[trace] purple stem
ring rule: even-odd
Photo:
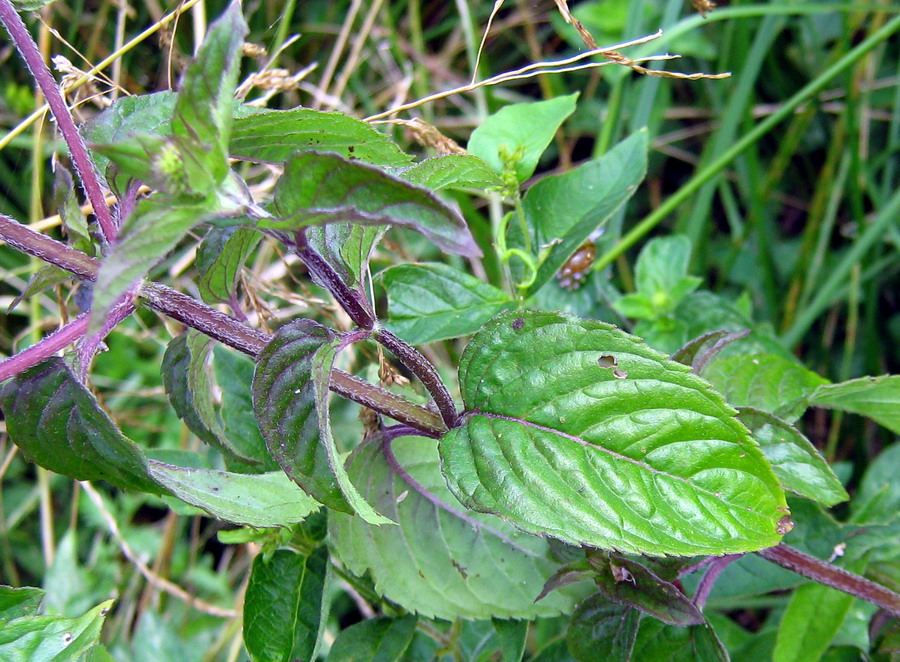
[[[790,570],[824,585],[844,592],[877,605],[896,615],[900,615],[900,594],[869,580],[783,544],[756,552],[761,557],[775,564]]]
[[[258,355],[270,340],[270,336],[179,292],[160,284],[146,281],[139,291],[139,296],[147,307],[172,318],[254,358]],[[336,393],[433,436],[440,436],[446,429],[438,415],[374,385],[339,370],[333,370],[329,387]],[[0,215],[0,239],[17,249],[66,270],[87,281],[95,281],[100,262],[64,244],[38,233],[6,216]],[[18,359],[18,355],[7,360]]]
[[[107,205],[96,173],[84,142],[78,130],[56,82],[46,65],[36,44],[10,0],[0,0],[0,20],[5,26],[47,102],[69,149],[73,164],[105,238],[109,242],[115,238],[117,230],[110,211]]]
[[[400,362],[416,375],[431,395],[447,428],[451,429],[456,426],[458,419],[458,413],[452,398],[434,366],[417,350],[386,329],[380,328],[374,334],[376,340],[395,355]]]
[[[743,554],[732,554],[714,558],[705,574],[699,583],[693,601],[696,607],[702,611],[713,587],[720,573],[730,564],[740,558]]]
[[[78,348],[78,367],[79,377],[82,382],[86,381],[90,365],[99,348],[102,341],[115,327],[130,316],[135,310],[134,299],[137,287],[132,287],[122,296],[118,299],[110,310],[102,325],[101,330],[83,339]]]
[[[72,321],[28,348],[0,362],[0,383],[36,365],[77,340],[84,335],[87,329],[90,314],[85,313],[78,316]]]
[[[357,326],[367,330],[373,329],[375,322],[375,317],[368,303],[358,291],[348,286],[330,264],[308,245],[304,232],[300,231],[295,234],[295,245],[297,254],[306,266],[313,278],[329,291]]]

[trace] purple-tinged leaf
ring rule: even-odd
[[[702,335],[690,341],[683,346],[670,357],[671,360],[690,366],[695,374],[701,374],[708,363],[712,360],[726,347],[732,343],[749,335],[749,330],[736,331],[716,330]]]
[[[594,580],[601,593],[615,602],[635,608],[664,622],[679,626],[696,625],[704,622],[703,613],[673,584],[665,581],[641,564],[621,556],[612,554],[596,553],[590,557],[590,562],[595,571]]]
[[[466,412],[463,425],[444,435],[440,442],[442,466],[452,492],[469,508],[498,515],[531,534],[552,536],[569,543],[633,553],[686,556],[750,551],[778,544],[780,519],[787,514],[784,492],[761,451],[720,395],[688,369],[608,324],[555,313],[522,311],[500,314],[474,336],[458,367]]]
[[[166,393],[176,413],[193,433],[204,442],[244,462],[258,463],[244,455],[228,441],[216,414],[212,400],[212,384],[209,373],[208,358],[212,340],[199,332],[191,330],[176,337],[169,343],[162,360],[161,373]]]
[[[166,492],[148,474],[146,458],[138,446],[122,434],[94,397],[76,378],[62,359],[52,358],[5,383],[0,391],[0,401],[10,438],[20,448],[27,459],[54,472],[79,480],[104,480],[120,488],[153,493]]]
[[[288,231],[305,227],[335,223],[357,223],[365,225],[397,225],[419,231],[446,252],[468,256],[480,256],[481,252],[461,217],[429,191],[411,184],[369,165],[346,160],[336,155],[305,152],[295,156],[288,161],[275,193],[275,209],[278,219],[260,221],[260,227]]]
[[[600,660],[607,662],[629,662],[637,634],[640,617],[640,612],[630,607],[613,602],[601,594],[594,594],[582,602],[573,613],[567,634],[567,639],[570,652],[580,662],[593,662]]]
[[[827,462],[809,440],[796,428],[774,415],[759,409],[740,407],[738,418],[751,432],[769,461],[784,488],[829,507],[847,500],[849,496]]]
[[[311,496],[330,508],[349,513],[355,513],[371,524],[392,523],[372,509],[349,480],[331,435],[328,404],[329,382],[333,360],[342,338],[323,326],[307,319],[298,319],[280,328],[260,354],[253,379],[253,408],[269,450],[287,474]]]
[[[368,226],[349,223],[336,223],[327,225],[308,228],[306,237],[309,244],[339,275],[349,287],[360,287],[369,262],[372,251],[389,228],[385,226]]]
[[[547,541],[521,532],[497,517],[466,511],[451,495],[441,474],[434,440],[417,437],[402,437],[394,440],[386,450],[377,440],[358,446],[347,462],[348,474],[378,510],[398,522],[398,527],[375,527],[343,513],[329,512],[329,533],[338,557],[356,575],[371,574],[377,592],[410,611],[439,619],[534,618],[568,613],[592,586],[586,582],[554,592],[538,603],[534,600],[557,567]]]

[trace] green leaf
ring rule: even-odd
[[[79,618],[65,618],[57,616],[29,616],[10,621],[0,631],[0,658],[7,662],[76,662],[92,647],[98,643],[103,622],[114,601],[109,600],[100,604]]]
[[[406,609],[428,617],[445,619],[526,618],[555,615],[569,611],[584,594],[585,583],[557,591],[535,604],[543,585],[556,569],[546,540],[521,533],[494,516],[465,512],[450,494],[442,477],[434,442],[422,438],[404,437],[394,440],[386,451],[375,441],[357,448],[348,460],[348,473],[376,508],[399,523],[398,527],[370,527],[358,518],[335,512],[330,513],[329,532],[337,554],[348,569],[358,575],[369,572],[379,593]]]
[[[330,508],[350,513],[357,513],[368,522],[382,525],[391,521],[376,513],[359,494],[347,476],[331,435],[328,408],[328,384],[335,352],[342,340],[327,328],[307,319],[298,319],[280,328],[259,356],[253,382],[253,408],[269,450],[287,474],[311,496]]]
[[[93,159],[99,172],[106,173],[110,162],[102,153],[103,147],[119,144],[134,134],[167,135],[171,134],[171,124],[177,97],[176,93],[168,91],[129,96],[116,99],[111,106],[86,122],[81,129],[82,134],[91,147]]]
[[[25,287],[20,294],[13,299],[7,309],[7,313],[13,311],[20,303],[45,290],[56,285],[67,281],[73,278],[72,274],[64,270],[49,264],[45,264],[32,274]]]
[[[843,410],[868,417],[895,433],[900,435],[900,375],[884,375],[879,377],[865,377],[835,384],[825,384],[818,386],[809,397],[809,404],[818,407]]]
[[[71,174],[67,168],[61,164],[57,163],[54,169],[54,201],[61,219],[61,223],[66,235],[68,245],[91,256],[95,255],[94,241],[91,237],[85,213],[80,209],[77,190]]]
[[[253,662],[289,662],[315,659],[319,641],[325,624],[328,607],[326,588],[329,567],[327,547],[319,547],[307,557],[288,550],[278,550],[267,560],[263,554],[255,556],[244,602],[244,643]]]
[[[775,472],[784,488],[823,504],[829,506],[848,500],[849,496],[827,462],[809,440],[795,428],[781,419],[767,412],[751,408],[740,408],[738,418],[752,433]]]
[[[139,201],[133,213],[128,216],[121,229],[118,240],[102,263],[94,286],[90,333],[98,331],[119,297],[141,278],[164,256],[175,246],[192,227],[209,217],[212,210],[208,202],[177,202],[167,197],[156,196]]]
[[[175,496],[189,504],[202,509],[215,518],[238,524],[243,524],[260,528],[288,526],[301,521],[319,507],[319,503],[303,492],[282,472],[258,474],[242,474],[211,470],[185,468],[149,460],[149,473]]]
[[[232,157],[253,161],[261,161],[280,164],[298,152],[313,150],[333,153],[350,160],[354,159],[380,166],[406,166],[413,158],[402,152],[396,143],[364,122],[337,112],[323,112],[305,108],[297,108],[289,110],[261,110],[242,105],[240,113],[247,113],[234,119],[229,148]]]
[[[44,590],[32,587],[25,587],[15,588],[8,586],[0,585],[0,624],[22,617],[34,615],[40,606],[45,594]]]
[[[409,646],[415,633],[417,620],[415,616],[406,616],[396,619],[383,617],[366,620],[341,631],[338,635],[327,658],[327,662],[395,662],[401,659],[404,653]]]
[[[191,186],[197,187],[198,173],[208,173],[209,188],[199,185],[206,194],[223,181],[229,170],[228,147],[232,123],[235,90],[240,72],[240,61],[244,39],[248,31],[239,2],[232,2],[220,18],[212,24],[194,60],[187,68],[180,84],[172,125],[173,135],[185,140],[181,154],[194,177]],[[195,160],[192,168],[188,159]]]
[[[900,472],[896,471],[900,463],[900,443],[894,443],[879,454],[866,470],[855,498],[851,503],[854,522],[863,523],[885,522],[900,519]]]
[[[724,554],[755,550],[778,543],[777,521],[786,514],[785,497],[772,470],[746,429],[734,418],[734,412],[705,381],[611,325],[555,313],[522,311],[498,315],[473,338],[460,361],[459,376],[467,413],[462,426],[448,432],[440,441],[442,468],[452,492],[470,509],[497,514],[529,533],[552,536],[568,543],[652,555]]]
[[[699,610],[675,585],[663,580],[643,565],[618,555],[599,554],[589,559],[596,572],[594,579],[601,593],[615,602],[633,607],[669,624],[679,626],[696,625],[704,622],[703,614]]]
[[[0,401],[10,438],[23,452],[27,459],[54,472],[79,480],[104,480],[120,488],[160,494],[161,489],[147,473],[146,459],[138,446],[122,434],[93,396],[76,378],[61,358],[51,358],[5,383],[0,391]]]
[[[536,279],[526,292],[526,296],[533,295],[556,274],[569,258],[631,197],[647,173],[648,132],[643,129],[621,142],[604,155],[562,175],[551,175],[534,184],[524,197],[522,204],[528,226],[534,229],[534,240],[537,249],[550,246],[550,251],[539,267]]]
[[[706,365],[730,344],[747,336],[749,331],[739,331],[717,330],[698,336],[684,345],[669,358],[674,361],[691,366],[693,373],[701,374]]]
[[[204,302],[212,304],[230,301],[236,290],[242,268],[246,260],[263,236],[253,228],[238,226],[212,227],[204,238],[199,247],[196,260],[199,276],[196,282],[200,295]]]
[[[413,229],[421,233],[445,251],[466,256],[480,256],[481,252],[464,222],[454,211],[430,192],[363,163],[346,160],[336,155],[307,152],[293,156],[285,165],[285,170],[275,191],[275,208],[280,218],[260,222],[261,227],[282,230],[296,230],[302,227],[342,222],[350,222],[368,225],[396,225]]]
[[[498,638],[500,642],[503,658],[503,662],[521,662],[527,641],[528,628],[529,622],[525,620],[510,620],[493,618],[492,622]]]
[[[692,278],[687,276],[691,252],[691,241],[684,234],[652,239],[644,246],[638,258],[635,274],[637,290],[652,299],[662,312],[670,312],[681,299],[695,289],[700,282],[700,278]],[[664,297],[668,299],[663,305],[656,302]]]
[[[409,343],[420,344],[474,333],[487,321],[498,313],[516,306],[506,293],[468,274],[441,263],[399,264],[381,272],[380,277],[387,293],[389,314],[387,328]]]
[[[166,393],[178,416],[194,434],[204,442],[225,453],[247,462],[254,462],[228,443],[212,404],[212,385],[209,377],[207,360],[212,341],[208,337],[192,329],[174,338],[166,348],[161,365],[161,374]]]
[[[602,594],[594,594],[579,605],[572,616],[567,635],[569,650],[579,662],[593,662],[597,660],[608,662],[629,662],[637,634],[640,616],[640,612],[630,607],[612,602]]]
[[[490,166],[475,155],[469,154],[449,154],[442,156],[427,159],[403,170],[399,175],[408,182],[431,190],[438,190],[446,188],[476,188],[483,189],[502,185],[502,181]]]
[[[338,273],[346,284],[351,287],[357,287],[361,282],[368,266],[371,252],[387,231],[388,226],[367,226],[349,223],[336,223],[307,229],[307,241]]]
[[[641,620],[633,652],[633,660],[643,662],[729,662],[728,654],[712,627],[708,623],[686,627],[678,627],[665,624],[655,619],[645,618]]]
[[[807,407],[806,398],[827,380],[812,372],[795,361],[768,354],[755,354],[717,358],[702,373],[726,398],[731,405],[751,407],[773,413],[790,423],[800,417]]]
[[[266,445],[253,410],[251,388],[256,364],[253,360],[243,354],[217,343],[213,348],[214,358],[213,364],[215,379],[221,391],[221,406],[219,410],[225,437],[240,450],[242,455],[253,459],[267,471],[278,469],[279,465],[273,458]],[[244,472],[243,468],[233,467],[234,470]]]
[[[776,641],[773,662],[817,662],[825,652],[846,617],[855,598],[850,595],[820,584],[810,583],[799,587],[794,593],[782,617]]]
[[[539,102],[530,102],[507,105],[489,117],[472,133],[467,146],[467,150],[484,161],[500,174],[504,169],[503,151],[509,157],[519,156],[515,161],[515,173],[518,181],[522,182],[530,177],[534,172],[540,157],[565,119],[575,111],[578,93]]]

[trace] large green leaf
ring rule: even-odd
[[[427,159],[403,170],[400,174],[402,178],[411,183],[428,189],[435,190],[446,188],[485,188],[498,186],[502,183],[497,174],[482,160],[471,154],[449,154],[443,156]]]
[[[827,380],[812,372],[795,361],[769,354],[753,354],[717,358],[702,373],[727,399],[733,406],[748,406],[775,414],[790,423],[797,419],[807,409],[806,398]]]
[[[213,226],[200,244],[196,260],[199,276],[196,282],[202,299],[207,303],[230,302],[235,293],[241,270],[247,258],[262,237],[261,233],[252,228],[239,226],[217,227]]]
[[[243,474],[212,470],[181,467],[149,460],[149,473],[175,496],[189,504],[202,509],[217,519],[261,528],[287,526],[300,522],[319,507],[319,503],[307,495],[282,472],[255,474]]]
[[[334,153],[348,159],[355,159],[376,165],[389,166],[406,166],[412,157],[402,152],[396,143],[364,122],[337,112],[325,112],[304,108],[296,108],[289,110],[259,110],[243,106],[241,110],[241,115],[235,119],[231,135],[229,148],[232,156],[241,159],[281,164],[298,152],[311,150]]]
[[[295,230],[303,227],[343,222],[351,222],[366,225],[396,225],[411,228],[425,235],[439,247],[449,252],[467,256],[480,256],[480,251],[464,222],[454,211],[430,192],[363,163],[346,160],[336,155],[304,152],[289,159],[275,192],[275,207],[278,218],[259,222],[261,227],[282,230]]]
[[[760,445],[764,454],[771,464],[783,487],[800,495],[829,506],[848,500],[849,496],[827,462],[809,440],[798,430],[783,420],[765,411],[746,407],[739,409],[739,420],[751,430],[754,438]]]
[[[307,319],[298,319],[280,328],[259,356],[253,382],[253,408],[269,450],[287,474],[311,496],[330,508],[360,515],[363,519],[374,524],[383,524],[391,521],[377,514],[359,494],[347,476],[331,435],[328,406],[328,386],[334,354],[342,339],[325,327]]]
[[[544,101],[513,104],[506,106],[487,118],[472,134],[467,145],[468,151],[483,160],[499,173],[504,169],[504,152],[507,159],[513,159],[517,180],[521,183],[533,174],[541,155],[550,143],[557,130],[566,118],[575,111],[578,93]]]
[[[58,616],[28,616],[10,621],[0,628],[0,658],[6,662],[77,662],[91,648],[98,643],[103,622],[114,601],[109,599],[78,618],[65,618]]]
[[[629,662],[637,634],[640,616],[640,612],[633,608],[613,602],[601,594],[594,594],[581,603],[573,614],[567,635],[569,650],[579,662],[593,662],[600,659],[606,662]]]
[[[398,522],[399,527],[372,527],[357,518],[335,512],[330,513],[330,533],[337,555],[350,570],[360,575],[369,570],[377,591],[406,609],[425,616],[451,620],[458,618],[529,618],[554,615],[571,610],[579,596],[584,596],[584,585],[566,587],[535,603],[544,583],[556,569],[546,540],[524,534],[494,516],[465,512],[449,492],[440,471],[434,442],[424,438],[404,437],[392,441],[387,457],[379,444],[371,442],[355,450],[348,462],[348,473],[376,508]]]
[[[10,437],[28,459],[43,467],[78,480],[104,480],[120,488],[148,492],[159,493],[161,489],[148,474],[146,460],[140,448],[121,433],[94,397],[77,379],[62,359],[51,358],[6,382],[0,390],[0,402]]]
[[[468,274],[441,263],[399,264],[381,272],[380,277],[387,293],[389,316],[386,327],[409,343],[417,344],[452,338],[473,333],[497,313],[515,307],[516,303],[506,293]]]
[[[492,621],[500,644],[503,657],[503,662],[521,662],[526,648],[529,622],[525,620],[520,620],[500,619],[494,618]]]
[[[641,621],[633,652],[633,660],[643,662],[729,662],[729,655],[713,629],[708,623],[686,627],[679,627],[665,624],[653,618],[645,618]]]
[[[825,384],[818,386],[808,399],[811,406],[842,410],[866,416],[895,433],[900,435],[900,375],[885,375],[878,377],[865,377],[835,384]]]
[[[535,249],[549,248],[549,252],[540,265],[535,282],[526,290],[526,296],[533,295],[554,276],[579,247],[631,197],[646,174],[647,165],[648,135],[646,129],[635,133],[598,159],[593,160],[565,174],[548,176],[531,187],[525,196],[522,204],[528,226],[533,229]]]
[[[327,547],[316,548],[308,557],[288,550],[278,550],[268,559],[262,553],[255,558],[245,597],[243,626],[244,642],[252,662],[289,662],[315,659],[320,637],[325,624],[328,606],[326,588],[329,564]]]
[[[654,555],[724,554],[764,548],[778,543],[777,523],[787,512],[785,497],[772,470],[748,432],[734,417],[735,413],[705,381],[611,325],[550,312],[503,312],[481,330],[467,347],[459,366],[461,389],[467,410],[463,425],[445,434],[440,443],[442,466],[452,492],[470,509],[497,514],[529,533],[551,536],[572,544]]]
[[[413,616],[406,616],[398,619],[383,617],[366,620],[341,631],[335,641],[327,658],[327,662],[396,662],[400,660],[411,643],[415,633],[417,619]]]

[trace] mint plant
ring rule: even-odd
[[[469,660],[468,639],[492,638],[505,659],[522,659],[529,621],[566,616],[564,635],[546,648],[579,659],[729,659],[717,632],[726,618],[704,609],[721,576],[735,569],[760,577],[757,594],[796,585],[758,570],[763,559],[812,580],[793,593],[775,649],[786,651],[832,639],[791,637],[808,626],[816,604],[827,604],[820,626],[833,636],[854,596],[877,606],[883,616],[900,614],[900,595],[862,574],[896,554],[896,487],[883,459],[842,525],[822,511],[850,497],[828,463],[795,425],[810,406],[856,412],[900,433],[900,376],[869,377],[832,385],[801,365],[768,330],[689,276],[691,241],[678,235],[648,241],[636,263],[636,293],[621,294],[602,280],[602,259],[572,299],[584,315],[559,312],[553,298],[565,296],[553,277],[573,254],[604,231],[641,183],[647,169],[648,133],[642,130],[570,172],[546,177],[519,194],[557,130],[575,109],[576,95],[505,107],[476,130],[465,153],[415,162],[384,134],[346,115],[308,110],[263,110],[234,101],[246,28],[237,2],[213,26],[176,92],[124,98],[78,129],[10,1],[0,0],[0,16],[50,104],[95,218],[83,226],[72,214],[68,245],[40,235],[9,217],[0,217],[0,239],[70,275],[85,310],[45,339],[0,363],[0,402],[10,438],[30,461],[57,474],[151,495],[245,528],[222,532],[223,542],[258,544],[243,605],[244,643],[251,660],[313,660],[320,653],[335,576],[377,605],[380,615],[341,631],[327,659],[357,659],[378,651],[384,659],[429,659],[442,646]],[[142,447],[125,435],[91,390],[91,365],[106,336],[143,306],[185,326],[168,344],[160,371],[171,406],[205,450],[173,454]],[[76,619],[36,615],[39,589],[3,587],[0,591],[0,652],[12,659],[75,659],[99,641],[106,602]],[[276,244],[303,264],[310,281],[336,305],[275,323],[274,333],[251,323],[240,296],[241,269],[260,244]],[[389,226],[413,233],[453,261],[394,264],[372,276],[371,255]],[[198,249],[196,299],[150,279],[155,266],[194,232],[204,232]],[[507,201],[509,211],[488,229],[471,230],[446,193],[472,190]],[[365,357],[385,350],[424,390],[373,382],[346,358],[357,347]],[[360,405],[367,414],[364,437],[351,443],[336,438],[331,394]],[[414,345],[472,335],[456,365],[438,365]],[[636,336],[598,318],[587,297],[599,291]],[[461,267],[482,257],[495,267],[488,283]],[[254,164],[278,175],[270,194],[259,194],[260,178]],[[823,561],[844,543],[846,568]],[[375,286],[385,293],[387,315],[377,315]],[[102,199],[105,188],[117,195],[111,209]]]

